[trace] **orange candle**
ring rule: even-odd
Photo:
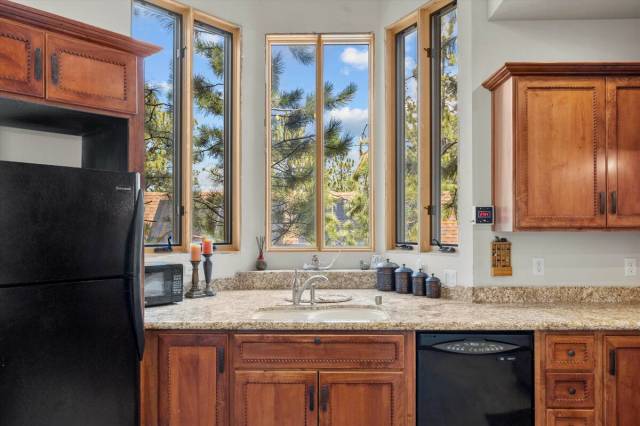
[[[200,261],[201,259],[201,248],[200,244],[194,243],[190,245],[191,261]]]
[[[213,249],[212,240],[210,239],[206,239],[206,237],[203,241],[203,249],[202,253],[206,255],[211,254],[213,253]]]

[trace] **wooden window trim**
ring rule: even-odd
[[[264,123],[265,137],[265,224],[266,250],[272,252],[373,252],[375,248],[375,219],[374,132],[370,129],[374,129],[375,81],[375,38],[374,33],[316,33],[312,34],[267,34],[265,38],[265,119]],[[323,179],[324,167],[318,167],[318,164],[323,164],[323,139],[316,144],[316,245],[307,247],[282,247],[271,245],[271,189],[271,129],[270,125],[271,61],[271,46],[283,44],[289,45],[298,44],[316,44],[316,111],[323,111],[323,51],[322,46],[326,44],[368,44],[369,60],[369,83],[368,88],[369,102],[368,109],[369,131],[369,183],[370,189],[369,202],[370,206],[369,227],[369,245],[361,247],[326,247],[324,239],[324,218]],[[323,136],[323,114],[316,114],[316,134]]]
[[[241,215],[240,211],[241,189],[240,175],[241,159],[241,134],[240,123],[241,101],[240,89],[241,83],[241,36],[240,27],[234,24],[173,0],[143,0],[148,3],[182,16],[182,38],[186,49],[182,70],[183,77],[181,83],[182,96],[180,101],[182,114],[180,126],[181,130],[181,190],[184,213],[181,218],[181,244],[173,247],[176,252],[188,252],[192,238],[192,190],[191,186],[192,170],[192,118],[193,98],[192,87],[193,35],[194,25],[196,21],[224,30],[232,35],[232,53],[233,57],[232,70],[232,123],[230,148],[232,152],[231,201],[231,244],[216,244],[216,252],[236,252],[240,250],[240,233]],[[145,252],[150,254],[154,253],[154,247],[146,247]]]
[[[418,129],[418,139],[419,225],[419,252],[428,252],[432,250],[431,219],[427,209],[431,201],[431,137],[430,62],[426,57],[426,49],[430,47],[431,37],[431,14],[451,4],[455,0],[432,0],[424,5],[385,28],[385,94],[386,180],[385,190],[386,234],[385,248],[389,251],[396,250],[397,237],[396,226],[396,97],[396,35],[414,25],[417,27],[418,47]]]

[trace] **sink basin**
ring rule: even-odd
[[[333,307],[301,307],[287,306],[261,309],[254,313],[252,318],[257,320],[278,321],[321,322],[368,322],[389,320],[388,314],[381,309],[374,306],[366,306],[344,305]]]

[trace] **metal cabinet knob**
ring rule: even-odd
[[[321,339],[319,337],[315,337],[314,340],[314,344],[318,345],[321,344]]]
[[[576,390],[575,388],[569,388],[568,391],[569,395],[575,395],[577,391]]]
[[[572,349],[571,349],[567,351],[567,355],[570,357],[574,357],[576,354],[574,350]]]

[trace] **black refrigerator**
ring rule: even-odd
[[[135,426],[139,420],[139,364],[144,348],[142,291],[140,287],[142,255],[143,199],[137,174],[0,161],[0,426]]]

